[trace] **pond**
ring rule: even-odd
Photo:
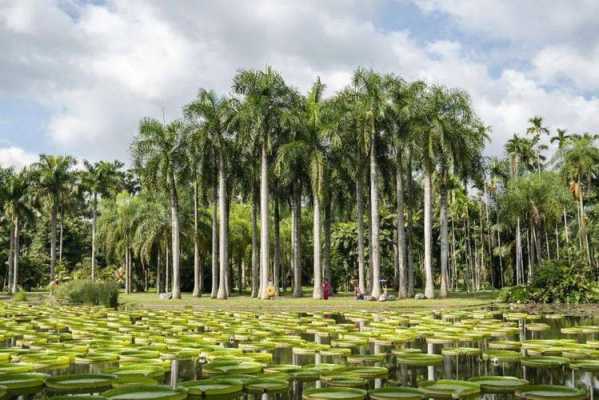
[[[72,400],[96,399],[133,400],[233,399],[332,400],[394,400],[495,398],[499,399],[520,398],[533,400],[593,398],[599,388],[599,323],[591,317],[571,317],[555,314],[528,314],[501,307],[459,311],[453,310],[406,312],[398,311],[370,312],[358,310],[341,314],[332,312],[259,314],[248,312],[182,310],[168,311],[119,311],[103,308],[5,303],[0,306],[0,398],[26,399],[65,398]]]

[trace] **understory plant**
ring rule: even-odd
[[[53,293],[56,299],[67,302],[71,304],[101,305],[107,307],[115,307],[118,305],[119,285],[115,282],[109,281],[74,280],[59,285],[53,289]]]

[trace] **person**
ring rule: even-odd
[[[355,299],[358,300],[364,300],[364,295],[361,291],[357,280],[354,280],[354,291]]]
[[[331,285],[327,279],[324,279],[323,284],[322,282],[322,287],[323,299],[327,301],[331,293],[331,289],[332,289]]]

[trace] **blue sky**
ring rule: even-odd
[[[550,129],[565,128],[573,132],[596,131],[599,123],[599,41],[599,25],[594,20],[599,13],[599,2],[587,0],[555,0],[540,8],[537,0],[325,0],[260,0],[250,1],[220,0],[191,1],[129,0],[88,1],[67,0],[0,0],[0,141],[0,165],[22,166],[34,161],[38,153],[68,153],[84,159],[129,159],[128,146],[143,116],[161,117],[163,109],[169,119],[180,117],[180,108],[192,99],[201,87],[228,93],[232,77],[239,68],[261,68],[267,64],[282,72],[289,83],[305,91],[317,75],[326,83],[330,94],[346,85],[353,69],[360,65],[386,72],[393,72],[409,80],[421,79],[467,90],[479,115],[493,129],[487,154],[500,154],[505,140],[515,132],[523,132],[531,115],[542,115]]]

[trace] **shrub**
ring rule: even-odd
[[[108,307],[116,307],[118,304],[119,286],[116,282],[108,281],[73,280],[60,285],[52,290],[56,298],[74,304],[101,305]]]
[[[594,279],[592,270],[583,262],[569,262],[565,260],[547,260],[537,270],[533,280],[529,286],[517,286],[503,289],[499,295],[499,300],[507,302],[558,303],[566,303],[570,304],[591,303],[599,301],[599,286]]]
[[[19,302],[27,301],[27,296],[26,292],[22,291],[19,291],[14,294],[13,299],[14,301]]]

